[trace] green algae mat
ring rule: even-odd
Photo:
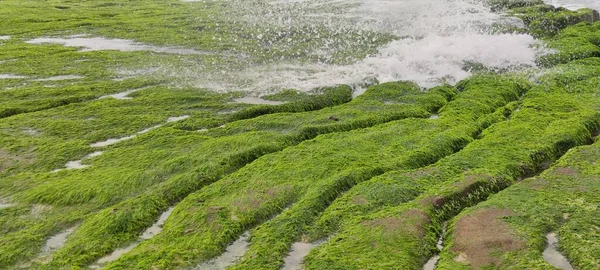
[[[546,5],[541,1],[488,1],[489,10],[520,18],[525,26],[500,30],[534,35],[548,51],[535,59],[540,69],[535,75],[484,69],[457,83],[425,88],[407,80],[380,83],[369,77],[359,84],[318,87],[306,92],[290,89],[267,91],[258,97],[233,89],[214,91],[171,80],[169,76],[151,76],[153,69],[168,69],[202,62],[199,78],[225,67],[246,68],[278,58],[343,63],[361,59],[395,37],[375,31],[357,32],[298,26],[297,32],[281,34],[277,28],[249,29],[244,21],[230,19],[244,14],[228,1],[108,1],[54,1],[0,1],[0,264],[3,269],[600,269],[600,70],[600,14],[587,8],[574,11]],[[271,50],[268,54],[255,35],[304,38],[304,42]],[[337,52],[328,60],[304,51],[304,47],[326,46]],[[372,42],[345,43],[344,39],[368,39]],[[263,1],[248,1],[260,9]]]

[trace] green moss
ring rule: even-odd
[[[318,136],[317,138],[260,158],[229,176],[189,196],[179,204],[163,233],[141,245],[108,268],[148,267],[152,266],[169,267],[185,265],[215,256],[231,241],[245,230],[263,222],[275,214],[283,213],[253,230],[251,247],[240,267],[278,267],[293,241],[297,240],[306,229],[340,192],[383,172],[399,168],[414,168],[429,164],[459,149],[469,142],[478,130],[477,126],[455,127],[460,115],[451,113],[451,107],[463,112],[473,111],[473,116],[493,112],[496,106],[501,106],[517,98],[526,88],[511,80],[495,76],[474,79],[473,85],[485,85],[486,80],[490,85],[485,89],[471,87],[461,93],[442,110],[439,119],[405,119],[364,129]],[[415,96],[407,95],[391,96],[393,89],[405,83],[393,83],[375,86],[351,103],[371,106],[374,102],[391,106],[411,106],[410,102],[422,102],[420,90],[413,86]],[[434,89],[429,94],[443,93],[451,97],[454,90],[447,86]],[[471,107],[462,100],[471,100],[473,104],[484,103],[484,107]],[[469,124],[472,120],[467,115],[462,121]],[[188,258],[185,262],[174,259],[180,257]],[[478,91],[491,92],[487,94],[473,93]],[[150,249],[157,251],[147,256]],[[407,91],[412,88],[401,88]],[[195,245],[203,243],[201,247]]]
[[[598,12],[591,9],[580,9],[576,11],[572,11],[561,7],[557,8],[550,5],[535,5],[535,6],[515,8],[510,10],[510,14],[520,17],[528,27],[528,32],[536,37],[551,37],[559,33],[563,29],[569,26],[582,22],[592,23],[600,20]]]
[[[509,121],[496,123],[483,132],[480,139],[471,143],[459,152],[443,159],[434,165],[422,169],[388,173],[357,185],[333,203],[317,221],[317,229],[313,238],[334,235],[327,243],[310,253],[306,260],[308,269],[344,269],[383,268],[393,265],[400,268],[413,269],[420,268],[435,250],[436,234],[440,232],[443,221],[461,212],[464,208],[475,204],[522,178],[544,169],[551,162],[557,159],[570,148],[584,144],[590,140],[592,132],[600,128],[600,114],[596,110],[594,94],[549,93],[537,87],[526,95],[519,111],[512,114]],[[415,216],[421,217],[415,228],[403,224]],[[373,224],[387,224],[391,222],[402,224],[397,228],[387,225],[373,226]],[[457,254],[453,253],[446,257],[450,262]],[[378,193],[382,190],[393,191],[393,195],[386,193]],[[456,263],[451,263],[452,267],[457,267]]]
[[[537,61],[541,66],[551,66],[556,64],[565,63],[574,60],[600,56],[600,41],[599,37],[600,33],[600,23],[591,24],[587,23],[580,23],[566,28],[558,35],[552,38],[547,41],[548,47],[556,51],[539,57]]]
[[[344,103],[350,101],[352,98],[352,89],[346,85],[340,85],[340,86],[324,88],[319,88],[312,91],[311,95],[305,94],[293,101],[279,105],[264,105],[254,106],[232,114],[229,118],[230,121],[252,118],[260,115],[284,112],[299,112],[315,110]]]
[[[541,84],[520,100],[531,86],[526,81],[506,75],[481,74],[454,86],[446,85],[426,90],[406,81],[371,86],[366,93],[352,100],[352,88],[343,85],[316,89],[309,94],[286,90],[263,98],[288,102],[280,106],[232,104],[242,92],[218,93],[186,87],[159,73],[129,78],[125,76],[157,68],[169,72],[202,62],[202,72],[222,71],[225,66],[238,70],[282,60],[342,64],[363,58],[396,37],[347,27],[297,25],[287,27],[257,25],[249,29],[241,19],[246,11],[227,2],[136,1],[113,3],[99,1],[0,1],[0,34],[13,36],[0,42],[0,74],[22,75],[27,78],[0,80],[0,198],[16,204],[0,211],[0,268],[9,268],[36,258],[46,238],[77,225],[65,246],[53,254],[53,263],[32,262],[31,268],[83,268],[116,248],[130,244],[170,206],[178,205],[161,234],[140,246],[107,268],[169,268],[189,265],[215,256],[244,231],[252,230],[252,246],[236,269],[279,268],[293,241],[333,237],[308,257],[308,268],[420,268],[426,258],[435,252],[434,244],[442,222],[520,179],[535,174],[572,147],[591,141],[590,131],[598,130],[599,39],[598,13],[590,10],[570,11],[545,5],[538,1],[490,1],[493,10],[507,9],[523,18],[532,34],[543,39],[556,53],[538,58],[540,65],[555,66],[537,80]],[[528,268],[548,267],[539,257],[545,232],[558,230],[562,249],[578,268],[592,268],[598,261],[597,230],[596,186],[595,148],[582,148],[559,163],[577,168],[578,177],[565,176],[556,168],[543,174],[555,184],[534,192],[526,185],[516,184],[478,208],[465,210],[455,221],[481,208],[503,206],[528,214],[510,218],[510,225],[529,242],[521,253],[498,254],[504,262]],[[25,43],[30,39],[42,36],[64,37],[75,34],[131,39],[143,43],[201,50],[207,54],[185,56],[151,52],[87,51],[57,45]],[[157,125],[163,126],[102,150],[104,155],[91,158],[85,156],[97,150],[90,143],[128,136]],[[96,98],[139,88],[128,101]],[[88,168],[50,172],[80,158]],[[443,254],[442,267],[465,267],[452,261],[453,252],[450,248]],[[61,75],[77,75],[82,77],[63,81],[35,81]],[[336,52],[328,58],[309,50],[326,46]],[[191,115],[178,123],[166,123],[168,117]],[[561,221],[560,212],[572,213],[568,221]],[[321,5],[318,12],[339,12]],[[563,190],[570,190],[578,196],[575,200]],[[367,78],[360,88],[376,82]],[[450,222],[451,236],[456,223]],[[545,210],[544,215],[529,215]],[[259,1],[249,5],[267,5]]]
[[[525,180],[501,192],[475,207],[469,209],[454,219],[457,220],[487,209],[500,209],[511,212],[510,216],[502,220],[503,224],[509,227],[514,238],[523,243],[520,249],[507,250],[496,255],[499,259],[497,263],[489,268],[499,269],[504,265],[510,265],[521,268],[539,269],[552,267],[542,259],[542,252],[546,247],[546,234],[550,232],[557,232],[560,239],[559,248],[567,256],[574,267],[580,269],[592,269],[596,267],[600,259],[597,255],[600,248],[597,241],[598,234],[595,228],[599,225],[597,204],[600,202],[595,195],[599,191],[597,182],[598,170],[589,164],[596,162],[599,148],[595,145],[580,147],[572,150],[553,167],[537,177]],[[444,250],[440,264],[443,269],[461,266],[452,259],[461,250],[452,245],[455,241],[454,234],[450,234],[449,247]],[[494,228],[477,228],[484,232],[496,229]]]
[[[366,94],[348,103],[311,112],[269,114],[250,119],[228,123],[225,127],[211,129],[206,132],[191,132],[179,130],[168,126],[156,129],[107,149],[103,155],[90,160],[92,166],[83,170],[65,171],[54,173],[48,171],[17,173],[0,181],[4,194],[12,194],[13,199],[25,204],[46,204],[64,210],[63,214],[50,215],[45,220],[29,221],[31,228],[42,224],[44,229],[36,229],[35,234],[48,235],[59,227],[67,226],[61,217],[74,217],[82,223],[64,248],[54,255],[54,266],[75,265],[83,266],[116,248],[133,240],[169,205],[173,205],[191,193],[223,177],[263,155],[278,151],[321,134],[363,128],[407,117],[428,117],[457,93],[449,87],[423,92],[412,83],[399,82],[379,85],[367,90]],[[160,103],[161,91],[150,89],[138,92],[132,102],[151,101]],[[196,97],[183,95],[182,100],[192,102],[196,108],[203,107],[210,108],[210,104],[198,103],[204,101],[209,102],[214,99],[202,96]],[[17,228],[6,235],[13,238],[23,237],[24,231]],[[383,99],[390,100],[400,99],[407,102],[400,104],[384,104]],[[212,98],[218,100],[231,96],[215,94]],[[105,100],[102,109],[106,103],[119,104],[124,101]],[[337,115],[340,120],[334,121],[327,119],[332,115]],[[31,246],[41,245],[41,238]],[[15,258],[22,258],[29,254],[20,254]],[[215,103],[218,110],[224,103]],[[171,102],[180,106],[186,102]],[[78,146],[91,151],[90,146]],[[57,108],[58,112],[65,113],[63,108]],[[348,88],[337,87],[344,92]],[[310,96],[317,100],[321,96]],[[177,96],[165,95],[172,99]],[[140,208],[135,205],[146,205]]]
[[[592,82],[600,76],[600,58],[593,57],[595,58],[588,58],[580,60],[572,61],[566,64],[559,65],[548,70],[541,76],[537,80],[541,86],[545,88],[548,91],[567,91],[573,93],[593,93],[598,91],[592,84],[593,87],[582,87],[582,84],[586,85],[588,81]]]

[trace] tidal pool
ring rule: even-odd
[[[91,51],[116,50],[125,52],[138,51],[150,51],[158,53],[163,53],[187,55],[204,55],[208,53],[192,49],[173,47],[162,47],[142,44],[131,40],[99,37],[90,37],[78,35],[63,38],[53,37],[41,37],[26,41],[26,43],[33,44],[43,44],[47,43],[56,44],[61,44],[65,46],[81,48],[81,51]]]
[[[76,227],[72,227],[53,236],[49,238],[46,242],[42,251],[43,254],[48,254],[58,249],[64,245],[68,236],[72,234],[75,231]]]
[[[129,95],[136,92],[148,88],[146,87],[142,87],[144,88],[140,88],[132,89],[122,92],[114,94],[109,95],[105,95],[98,98],[98,99],[113,98],[119,100],[127,100],[132,99]]]
[[[73,75],[61,75],[59,76],[55,76],[46,78],[36,79],[33,81],[54,81],[71,80],[81,79],[85,78],[83,76]]]
[[[118,138],[113,138],[98,142],[90,144],[91,147],[97,148],[104,147],[112,145],[119,143],[123,141],[129,140],[134,138],[138,135],[144,134],[152,130],[162,127],[165,124],[160,124],[142,130],[132,135],[124,137]],[[165,122],[170,123],[180,121],[186,119],[190,117],[189,115],[182,115],[184,116],[170,117]]]
[[[26,76],[10,74],[0,74],[0,79],[24,79],[28,78]]]

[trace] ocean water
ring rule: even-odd
[[[568,9],[575,10],[582,8],[589,8],[597,10],[600,10],[600,0],[545,0],[546,3],[552,5],[559,7],[563,7]]]
[[[498,26],[523,26],[520,20],[491,12],[489,6],[479,0],[304,0],[254,1],[231,0],[222,2],[236,6],[236,13],[231,16],[234,20],[248,26],[248,31],[259,42],[267,47],[263,57],[268,60],[261,64],[233,70],[225,68],[216,72],[199,72],[191,66],[184,70],[173,71],[171,76],[180,76],[185,82],[197,87],[220,91],[241,90],[260,92],[290,88],[306,91],[319,86],[358,83],[366,78],[377,78],[379,82],[403,80],[413,81],[424,87],[430,87],[444,83],[454,83],[471,75],[469,64],[475,63],[488,69],[508,71],[535,68],[536,42],[530,35],[497,33]],[[296,48],[306,41],[311,46],[303,47],[302,55],[318,56],[319,61],[295,61],[289,58],[281,60],[270,54],[269,48]],[[379,45],[373,52],[365,57],[340,64],[330,60],[341,50],[351,51],[374,45]],[[381,44],[377,43],[377,35],[395,37],[393,41]],[[281,35],[274,38],[265,33],[277,29]],[[197,4],[191,1],[185,1],[190,5]],[[327,29],[320,31],[313,29]]]
[[[170,77],[181,84],[218,91],[242,90],[254,95],[284,89],[295,89],[307,91],[316,87],[340,84],[358,84],[366,78],[375,78],[380,82],[404,80],[413,81],[423,87],[431,87],[445,83],[455,83],[472,75],[475,67],[507,72],[521,72],[535,70],[535,57],[547,52],[533,37],[523,34],[507,34],[497,29],[523,26],[523,22],[505,14],[493,13],[488,5],[481,0],[220,0],[186,0],[184,4],[193,5],[202,2],[217,2],[228,10],[223,20],[247,26],[242,31],[262,46],[262,62],[236,66],[224,66],[215,71],[203,69],[203,65],[192,63],[184,68],[160,67],[152,69],[152,73]],[[600,9],[600,0],[548,0],[547,3],[574,9],[585,7]],[[333,61],[341,52],[352,55],[360,55],[366,47],[373,48],[369,54],[346,61]],[[277,54],[276,49],[283,50],[314,59],[306,62]],[[247,52],[239,52],[239,63],[248,58]],[[387,42],[381,42],[380,38],[386,36],[395,37]]]

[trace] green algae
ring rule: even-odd
[[[64,248],[56,252],[53,265],[85,265],[122,244],[134,240],[141,231],[150,225],[159,212],[182,199],[188,194],[234,171],[262,155],[278,151],[304,140],[320,134],[366,127],[408,117],[427,117],[455,95],[446,88],[434,89],[427,93],[423,92],[412,83],[390,83],[373,87],[364,95],[346,104],[311,112],[269,114],[250,119],[228,123],[226,127],[210,129],[206,132],[191,132],[165,127],[156,129],[109,148],[103,156],[95,157],[91,168],[53,173],[26,174],[21,173],[2,181],[3,191],[13,194],[13,199],[30,204],[48,204],[64,211],[63,215],[49,216],[43,221],[31,221],[30,229],[13,231],[7,234],[5,239],[14,238],[24,234],[47,235],[68,223],[72,224],[74,220],[64,221],[62,216],[84,221],[71,237]],[[152,97],[152,91],[145,90],[132,100],[141,100],[144,94]],[[403,104],[384,104],[384,100],[404,100]],[[327,120],[332,113],[341,116],[339,121]],[[16,256],[31,256],[31,251]],[[386,94],[370,94],[381,91]],[[320,96],[312,96],[318,100]],[[20,185],[13,185],[18,181]]]
[[[260,158],[236,172],[189,196],[178,205],[162,234],[144,243],[108,267],[112,268],[143,267],[171,267],[188,263],[175,259],[181,257],[205,260],[217,255],[227,243],[233,240],[246,229],[264,221],[291,204],[288,209],[272,220],[258,227],[252,235],[251,253],[255,249],[259,259],[268,254],[271,259],[260,259],[253,262],[272,267],[279,265],[292,242],[299,237],[303,226],[315,218],[315,209],[323,209],[342,190],[373,176],[398,167],[413,168],[428,164],[459,149],[470,141],[468,134],[458,133],[450,128],[460,116],[442,110],[440,119],[405,119],[370,128],[318,136],[317,138]],[[470,100],[481,105],[472,109],[475,116],[493,112],[495,106],[502,106],[502,102],[494,99],[505,100],[504,104],[517,98],[526,88],[505,79],[494,77],[488,79],[490,90],[497,84],[508,84],[492,93],[476,93],[477,86],[461,93],[447,105],[449,112],[455,106],[457,111],[465,111],[463,100]],[[361,97],[379,99],[379,104],[390,99],[374,91],[375,95],[368,93]],[[147,249],[158,249],[165,251],[151,252],[161,257],[148,256]],[[449,121],[442,120],[443,114],[448,114]],[[204,243],[201,248],[191,248],[199,243]],[[470,130],[471,136],[478,132],[476,128]],[[267,246],[277,248],[265,250],[261,248]],[[393,103],[387,106],[400,106]],[[283,231],[275,228],[288,228]]]
[[[73,34],[128,38],[149,43],[199,48],[212,52],[250,52],[253,62],[268,61],[260,44],[254,43],[239,23],[218,20],[228,4],[215,2],[196,3],[131,1],[127,3],[3,1],[0,13],[9,19],[0,23],[3,33],[15,36],[2,44],[0,60],[17,60],[0,66],[0,73],[21,74],[30,78],[1,80],[4,94],[0,100],[0,196],[16,201],[17,206],[0,210],[0,269],[34,258],[46,238],[76,224],[81,224],[50,265],[34,264],[32,268],[82,268],[114,249],[134,241],[167,207],[180,203],[159,237],[146,242],[108,268],[166,268],[185,265],[216,256],[243,231],[252,228],[252,246],[236,269],[278,268],[294,240],[332,236],[331,240],[308,257],[308,267],[321,269],[384,268],[419,268],[434,249],[442,222],[518,180],[535,174],[572,147],[586,143],[597,126],[598,58],[598,22],[591,10],[570,11],[538,5],[536,1],[495,1],[491,7],[521,14],[531,31],[559,53],[541,57],[537,62],[554,68],[536,80],[541,83],[521,101],[515,101],[530,86],[502,76],[476,77],[458,84],[430,89],[427,94],[413,84],[402,82],[377,85],[351,102],[351,89],[347,86],[318,89],[311,95],[288,91],[265,97],[289,102],[280,106],[229,104],[242,93],[219,93],[168,87],[163,79],[142,79],[111,80],[123,75],[115,70],[144,68],[154,61],[176,66],[186,64],[175,57],[145,52],[84,52],[55,45],[30,45],[22,41],[42,35],[65,36]],[[515,184],[489,204],[496,207],[499,201],[524,202],[510,205],[527,213],[545,209],[552,213],[534,220],[533,229],[521,227],[533,220],[526,215],[517,222],[534,247],[519,254],[509,253],[505,262],[532,268],[548,267],[540,258],[544,232],[559,230],[562,251],[580,268],[593,268],[598,254],[594,198],[596,171],[584,164],[586,181],[556,175],[558,185],[540,196]],[[350,51],[342,41],[359,33],[335,36],[337,52],[332,59],[313,58],[302,53],[307,43],[318,47],[322,40],[302,40],[306,44],[277,45],[268,52],[283,58],[343,63],[357,59],[393,38],[366,32],[361,38],[377,39],[377,43]],[[49,173],[95,150],[88,144],[136,133],[178,115],[192,116],[106,148],[103,155],[86,161],[87,169]],[[196,60],[211,63],[209,70],[233,61],[226,54],[196,56]],[[95,98],[149,85],[126,101]],[[53,82],[54,89],[34,80],[60,75],[82,75],[80,80]],[[441,267],[469,267],[452,262],[455,254],[444,251]],[[572,199],[559,192],[570,188],[586,199]],[[277,35],[280,28],[265,32],[265,41]],[[560,212],[573,213],[567,222],[560,221]],[[308,32],[325,36],[327,29],[317,28]],[[297,35],[307,29],[292,29],[287,35]],[[595,162],[593,150],[585,162]],[[473,212],[469,209],[454,220]],[[153,32],[142,25],[153,24]],[[425,119],[436,113],[438,119]],[[436,165],[415,169],[439,161]]]
[[[514,8],[509,11],[509,13],[522,19],[528,28],[527,32],[536,37],[551,37],[559,33],[563,29],[569,26],[582,22],[592,23],[600,20],[598,12],[591,9],[581,9],[573,11],[563,8],[557,8],[550,5],[536,5],[532,6]]]
[[[317,224],[325,229],[325,236],[339,230],[329,241],[309,254],[307,261],[307,269],[349,269],[398,267],[411,269],[421,267],[435,249],[436,234],[440,232],[443,221],[461,211],[464,207],[475,204],[519,179],[544,169],[548,162],[555,160],[573,146],[584,144],[590,140],[592,131],[598,130],[600,115],[588,107],[598,101],[582,102],[582,98],[559,94],[554,97],[538,89],[527,94],[519,111],[513,114],[510,121],[497,123],[484,131],[482,138],[470,144],[458,153],[443,159],[434,165],[414,171],[396,172],[386,174],[356,186],[338,200],[326,211]],[[396,199],[388,200],[376,197],[372,190],[394,190]],[[379,224],[394,223],[403,224],[415,216],[420,217],[414,228],[404,225],[398,227],[383,226]],[[570,96],[572,102],[565,103]]]
[[[478,203],[516,181],[530,176],[542,170],[572,147],[588,143],[599,127],[597,92],[597,61],[594,54],[576,54],[568,48],[561,48],[561,52],[576,56],[552,63],[569,62],[554,68],[537,80],[542,84],[527,94],[517,112],[510,115],[510,121],[495,124],[485,131],[480,138],[456,154],[444,159],[432,166],[412,171],[403,171],[388,173],[357,185],[331,205],[319,220],[313,238],[319,238],[335,233],[327,243],[310,253],[306,260],[307,269],[420,268],[435,250],[435,243],[443,221],[459,213],[464,208]],[[531,229],[532,215],[522,214],[504,220],[510,224],[518,222],[531,237],[528,246],[529,253],[518,251],[503,251],[502,243],[491,242],[486,245],[499,245],[499,249],[492,249],[491,257],[502,256],[499,263],[492,258],[486,266],[476,255],[469,260],[450,239],[445,248],[438,269],[469,269],[483,266],[501,268],[509,265],[531,269],[550,267],[540,258],[545,242],[544,235],[555,227],[565,212],[555,211],[553,216],[542,214],[538,224]],[[574,218],[568,232],[559,236],[566,238],[563,250],[569,258],[576,256],[581,259],[575,265],[584,269],[597,266],[597,259],[593,256],[596,245],[592,244],[597,220],[591,217],[598,210],[590,203],[585,218]],[[484,208],[505,211],[512,202],[514,213],[544,213],[540,206],[548,207],[549,196],[543,199],[533,192],[527,195],[520,192],[519,183],[505,191],[516,190],[510,197],[472,208],[452,220],[449,234],[454,235],[457,221]],[[569,38],[579,34],[595,51],[595,25],[581,23],[564,29],[556,38],[567,44]],[[571,211],[580,212],[584,199],[572,199],[563,189],[557,188],[565,196],[564,200],[579,202],[571,205]],[[573,230],[583,230],[578,225],[583,225],[586,235],[582,236]],[[576,22],[557,23],[557,29]],[[591,253],[581,252],[584,242]],[[488,228],[488,235],[496,233],[495,228]],[[518,241],[500,238],[496,241]],[[548,35],[555,35],[557,31],[549,31]],[[523,203],[524,198],[530,198],[530,202]],[[501,198],[504,192],[492,197]],[[548,182],[541,175],[540,182]],[[568,244],[572,249],[570,254],[567,250]],[[447,180],[456,177],[463,180]]]
[[[563,30],[556,36],[547,41],[548,47],[558,51],[538,58],[538,62],[542,65],[547,66],[568,62],[574,60],[600,56],[600,41],[598,38],[600,26],[600,22],[592,24],[586,23],[581,23],[568,27]]]
[[[528,33],[544,41],[546,47],[552,51],[548,53],[540,55],[536,61],[539,66],[548,67],[558,64],[563,64],[573,60],[600,56],[597,33],[600,19],[600,15],[597,11],[589,9],[582,9],[575,11],[568,10],[563,8],[558,8],[548,5],[532,5],[534,6],[520,7],[509,9],[509,14],[516,16],[522,19],[527,26],[527,33]]]
[[[524,243],[520,248],[488,255],[497,257],[498,263],[491,266],[496,269],[508,265],[521,268],[538,269],[551,267],[542,259],[542,252],[545,247],[545,235],[552,231],[558,231],[560,239],[560,248],[570,260],[572,265],[579,269],[595,269],[600,259],[597,255],[600,247],[594,239],[597,239],[598,214],[597,185],[598,170],[592,165],[597,160],[598,144],[590,146],[584,146],[572,150],[549,170],[537,177],[525,180],[493,196],[486,201],[462,213],[453,220],[459,220],[477,212],[489,209],[508,209],[512,214],[501,221],[511,229],[514,238]],[[453,237],[451,233],[448,249],[444,250],[440,264],[441,269],[455,269],[466,267],[463,263],[456,262],[454,259],[459,251],[453,244]],[[484,233],[495,228],[483,228]]]

